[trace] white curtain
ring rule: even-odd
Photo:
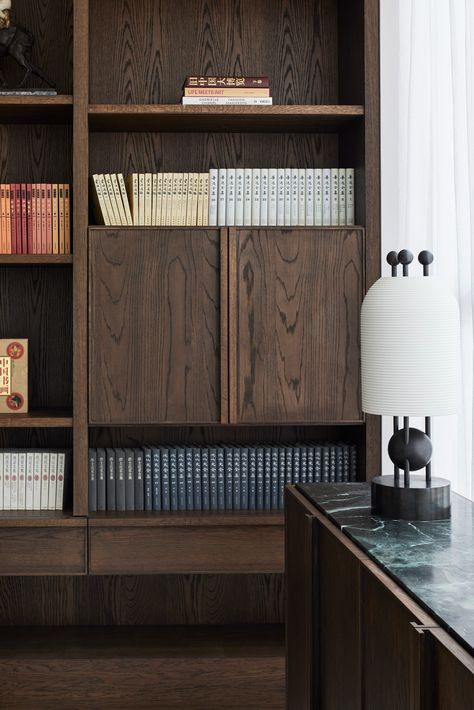
[[[462,350],[460,408],[458,416],[433,418],[433,474],[451,479],[454,490],[472,499],[474,491],[473,458],[473,362],[474,166],[474,0],[381,0],[381,144],[382,166],[382,250],[384,256],[389,250],[408,248],[416,254],[426,248],[434,252],[433,272],[445,277],[459,301],[461,312]],[[389,438],[391,422],[384,420],[384,443]],[[393,468],[386,457],[382,468],[386,474]],[[385,261],[381,266],[384,274],[389,275]]]

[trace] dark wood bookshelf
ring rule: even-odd
[[[254,0],[217,2],[177,0],[53,0],[48,4],[18,0],[14,12],[36,37],[35,58],[60,89],[57,97],[0,97],[1,182],[70,182],[73,187],[73,256],[0,256],[0,334],[30,339],[30,415],[0,417],[0,443],[3,448],[72,448],[72,506],[63,514],[0,514],[0,625],[31,639],[27,673],[19,652],[8,668],[1,665],[0,704],[41,705],[45,677],[52,664],[41,660],[48,648],[65,664],[57,669],[79,693],[71,702],[112,707],[148,692],[169,708],[183,704],[183,674],[203,692],[191,707],[218,710],[223,706],[284,708],[284,665],[281,641],[270,643],[269,659],[255,660],[256,646],[266,647],[271,625],[284,623],[284,516],[282,511],[88,513],[88,447],[133,447],[148,444],[293,444],[304,441],[347,440],[359,448],[358,480],[368,480],[380,470],[380,422],[360,410],[358,322],[361,299],[380,272],[379,0]],[[356,168],[356,227],[331,228],[105,228],[92,225],[89,176],[98,173],[206,171],[212,167],[339,167]],[[192,73],[269,75],[273,107],[182,107],[180,103],[184,78]],[[100,686],[85,682],[89,670],[65,650],[78,633],[85,658],[93,659],[95,643],[91,626],[100,626],[106,655],[126,627],[122,660],[97,669],[108,679]],[[242,634],[242,656],[224,663],[232,625]],[[172,644],[173,631],[160,633],[160,627],[190,624],[188,640]],[[173,656],[142,665],[148,638],[157,656],[168,647]],[[48,688],[59,688],[56,706],[72,695],[49,677]],[[186,658],[186,642],[197,651],[191,674]],[[221,655],[199,651],[200,638],[209,650],[215,642]],[[21,75],[8,64],[13,80]],[[144,626],[158,629],[149,638]]]

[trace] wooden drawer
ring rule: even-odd
[[[189,518],[182,524],[167,524],[167,520],[151,519],[149,523],[139,524],[131,520],[124,524],[112,521],[90,520],[89,535],[89,572],[93,574],[202,573],[250,572],[269,573],[284,572],[283,549],[284,537],[281,516],[275,516],[275,521],[264,524],[239,524],[231,519],[225,522],[212,522],[212,515],[211,520],[204,524]]]
[[[71,519],[67,525],[62,521],[45,523],[38,525],[31,521],[27,524],[23,521],[10,521],[9,524],[0,526],[0,575],[66,575],[85,574],[87,569],[86,536],[86,519]]]

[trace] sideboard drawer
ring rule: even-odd
[[[0,527],[0,575],[75,575],[85,574],[87,569],[86,534],[86,524],[81,521],[79,524],[63,525],[44,525],[39,526],[19,524],[10,524],[4,527]]]

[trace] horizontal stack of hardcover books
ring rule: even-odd
[[[70,205],[71,197],[69,184],[30,183],[0,184],[0,254],[71,254],[71,212]]]
[[[265,106],[272,105],[272,101],[268,77],[249,77],[235,76],[231,77],[189,76],[185,81],[182,105],[244,105],[251,106],[256,105]]]
[[[341,443],[304,443],[295,445],[260,445],[238,446],[234,445],[198,446],[144,446],[140,448],[101,448],[89,450],[89,507],[91,512],[110,510],[184,511],[203,510],[276,510],[284,507],[284,486],[291,483],[350,482],[357,479],[357,448],[353,445]]]
[[[212,169],[205,173],[134,173],[125,180],[122,174],[97,174],[92,177],[93,201],[96,219],[99,224],[129,226],[350,226],[355,224],[355,177],[353,168],[246,168]]]
[[[63,510],[68,485],[70,477],[70,452],[62,450],[15,450],[0,450],[0,510],[8,511],[13,510],[18,511]]]

